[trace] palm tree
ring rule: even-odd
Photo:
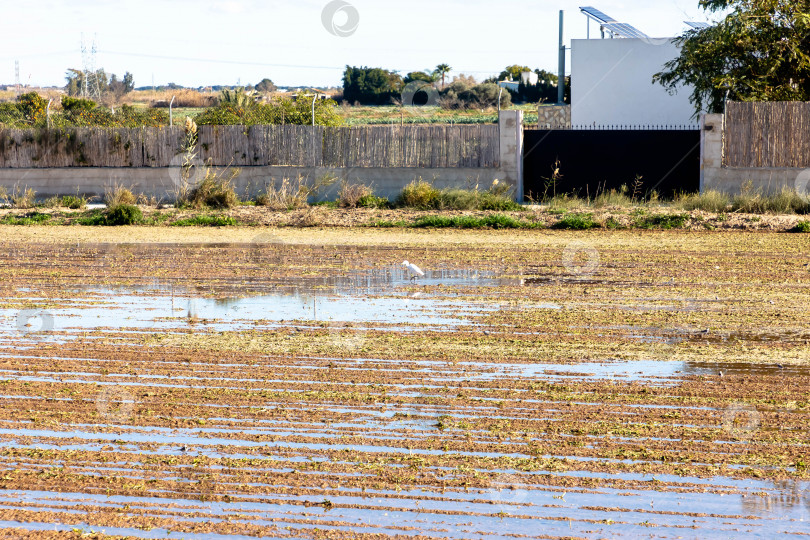
[[[256,103],[257,94],[253,91],[247,92],[242,88],[236,88],[232,90],[226,88],[222,90],[218,100],[222,104],[228,104],[242,108],[248,108]]]
[[[453,69],[447,64],[439,64],[434,72],[435,73],[441,76],[442,88],[444,88],[445,84],[445,76]]]

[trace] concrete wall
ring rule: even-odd
[[[734,195],[739,194],[744,185],[766,194],[777,193],[786,187],[807,194],[810,190],[810,169],[792,168],[741,168],[723,167],[723,114],[708,114],[701,117],[701,173],[700,184],[701,192],[712,190]]]
[[[513,186],[517,200],[523,199],[523,138],[522,111],[508,110],[501,112],[499,123],[500,151],[500,166],[496,168],[337,168],[269,166],[240,168],[240,175],[233,181],[240,196],[254,197],[269,185],[279,186],[285,178],[294,181],[300,176],[312,182],[326,175],[372,186],[378,196],[395,198],[408,183],[420,177],[442,188],[455,187],[488,189],[496,179]],[[0,169],[0,185],[10,191],[16,187],[35,189],[38,198],[79,194],[102,197],[108,188],[119,184],[136,192],[168,201],[173,200],[177,187],[181,184],[179,167],[160,168],[62,168],[40,169]],[[334,199],[339,188],[339,181],[321,193],[319,199]]]
[[[258,167],[243,167],[234,182],[237,193],[243,197],[253,198],[271,185],[280,186],[285,178],[295,182],[300,175],[311,183],[329,174],[338,179],[332,186],[323,190],[317,200],[333,200],[337,193],[341,179],[372,186],[378,196],[396,197],[405,185],[420,177],[440,188],[451,187],[475,187],[478,183],[482,189],[488,188],[495,179],[512,183],[501,169],[454,168],[450,169],[372,168]],[[16,186],[34,188],[38,199],[56,196],[81,194],[102,197],[106,189],[119,184],[134,192],[156,197],[165,201],[172,201],[180,183],[173,180],[180,177],[178,169],[160,168],[71,168],[67,169],[0,169],[0,184],[10,191]]]
[[[694,125],[698,122],[692,118],[694,108],[688,99],[690,92],[688,88],[681,88],[676,95],[670,95],[663,86],[652,83],[652,75],[663,70],[664,63],[677,57],[680,49],[668,39],[592,39],[572,41],[572,102],[571,121],[575,125]]]
[[[500,169],[502,173],[502,179],[514,186],[516,200],[521,203],[524,199],[523,186],[523,155],[524,151],[523,112],[519,110],[500,111],[499,122],[500,150]]]

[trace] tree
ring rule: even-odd
[[[277,90],[276,86],[271,79],[267,78],[263,78],[259,83],[255,85],[254,90],[258,92],[266,93],[273,92]]]
[[[438,64],[434,73],[441,77],[442,87],[443,89],[445,85],[445,79],[446,75],[450,73],[452,69],[448,64]]]
[[[125,88],[125,94],[133,91],[135,87],[134,81],[134,77],[131,73],[127,71],[123,77],[123,81]]]
[[[65,89],[69,96],[77,96],[81,95],[83,87],[84,75],[83,71],[75,69],[68,69],[66,73],[66,79],[67,83]]]
[[[681,49],[680,56],[666,63],[663,71],[654,75],[653,80],[675,93],[685,84],[692,88],[690,99],[697,111],[722,112],[726,99],[742,101],[810,101],[810,6],[807,1],[791,0],[700,0],[698,5],[713,12],[730,9],[730,13],[713,27],[688,31],[674,41]]]
[[[435,83],[439,79],[435,73],[430,73],[426,71],[416,71],[408,73],[404,79],[404,83],[408,84],[415,81],[423,81],[431,84]]]
[[[219,104],[228,105],[240,109],[249,109],[257,104],[257,96],[253,90],[247,92],[241,88],[236,88],[233,90],[227,89],[223,89],[220,94],[219,99]]]
[[[512,65],[507,67],[500,73],[498,77],[498,81],[510,80],[513,81],[520,81],[521,77],[521,73],[525,72],[529,72],[534,71],[527,66]]]
[[[402,77],[396,73],[379,68],[357,67],[347,66],[343,78],[343,96],[345,101],[374,105],[389,104],[399,96],[403,83]]]

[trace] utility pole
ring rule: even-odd
[[[564,105],[565,76],[565,64],[566,60],[565,56],[566,52],[564,40],[564,11],[560,9],[559,16],[559,52],[558,75],[558,105]]]

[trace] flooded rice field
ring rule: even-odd
[[[69,229],[43,241],[6,239],[0,254],[0,404],[0,537],[253,538],[789,538],[810,536],[810,323],[810,258],[807,240],[795,235],[756,233],[422,233],[304,230],[203,243],[177,239],[159,242],[70,241]],[[401,262],[416,262],[427,275],[413,280]]]

